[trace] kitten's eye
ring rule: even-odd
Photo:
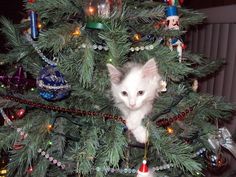
[[[128,96],[128,93],[125,91],[123,91],[121,92],[123,96]]]
[[[142,90],[138,91],[137,95],[141,96],[142,94],[143,96],[144,92],[145,91]]]

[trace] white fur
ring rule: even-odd
[[[112,92],[115,102],[116,106],[120,109],[126,121],[126,125],[133,134],[137,141],[141,143],[147,143],[148,134],[147,129],[142,125],[142,121],[145,116],[150,113],[152,109],[152,105],[155,98],[158,94],[157,93],[160,87],[160,82],[161,78],[158,73],[156,64],[154,59],[150,59],[145,65],[134,65],[131,69],[127,76],[121,81],[120,79],[122,75],[122,73],[112,65],[110,64],[107,65],[110,74],[111,84],[111,88]],[[128,94],[126,95],[121,94],[124,90]],[[140,96],[139,91],[145,92]]]
[[[140,173],[139,171],[136,177],[154,177],[153,174],[153,172],[150,172],[150,170],[146,173]]]

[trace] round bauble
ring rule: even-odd
[[[71,87],[64,78],[63,74],[55,67],[57,66],[48,65],[44,67],[43,67],[39,73],[37,80],[37,88],[38,88],[40,92],[40,96],[46,100],[51,101],[55,101],[63,99],[67,97],[70,93],[70,89]]]

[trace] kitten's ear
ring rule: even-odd
[[[111,82],[117,84],[120,82],[122,75],[122,73],[111,64],[107,64],[107,67],[108,69]]]
[[[142,69],[143,75],[145,77],[151,77],[156,75],[157,73],[157,66],[154,58],[153,58],[149,60],[144,64],[144,65]]]

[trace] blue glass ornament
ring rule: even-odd
[[[40,92],[40,96],[46,100],[50,101],[54,101],[63,99],[67,97],[69,95],[70,91],[70,86],[64,78],[63,74],[55,67],[57,66],[48,65],[41,69],[41,70],[37,79],[37,86]]]
[[[32,10],[29,11],[30,20],[31,34],[32,39],[36,40],[37,39],[39,34],[38,27],[37,13]]]

